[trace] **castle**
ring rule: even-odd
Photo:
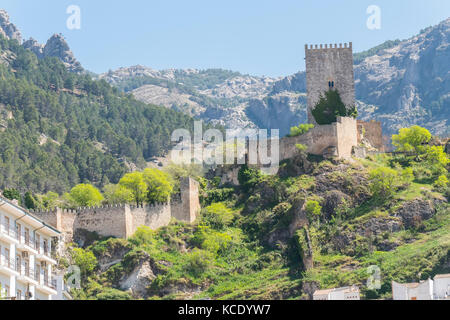
[[[84,208],[80,208],[73,210],[68,210],[59,208],[49,211],[33,212],[35,216],[62,232],[64,242],[71,242],[75,239],[78,232],[86,231],[96,233],[100,236],[107,237],[128,238],[134,234],[139,227],[146,226],[155,229],[168,225],[173,218],[184,222],[191,223],[195,221],[200,211],[199,192],[199,183],[191,178],[182,178],[180,184],[180,194],[176,195],[169,203],[151,204],[136,206],[126,204],[122,205],[109,205],[101,207]]]
[[[353,108],[356,102],[354,80],[352,42],[348,44],[305,46],[305,53],[307,82],[308,120],[316,126],[301,136],[285,137],[279,140],[279,160],[281,161],[295,157],[298,153],[297,145],[301,144],[307,147],[306,152],[328,158],[349,159],[353,156],[364,158],[368,149],[379,151],[383,151],[382,131],[380,122],[369,122],[359,121],[352,117],[338,117],[336,122],[326,125],[317,125],[312,112],[324,92],[337,89],[346,108]],[[34,212],[38,217],[62,232],[66,241],[72,241],[79,231],[94,232],[101,236],[112,236],[120,238],[128,238],[141,226],[146,226],[155,229],[168,225],[172,218],[190,223],[195,221],[200,210],[199,191],[199,184],[189,177],[181,180],[181,193],[168,203],[152,205],[139,206],[123,205],[92,208],[80,208],[76,210],[65,210],[59,209],[49,212]],[[237,179],[239,167],[235,167],[226,171],[216,169],[214,174],[222,176],[222,184],[240,184]]]
[[[305,134],[295,137],[287,137],[280,140],[280,161],[291,158],[297,153],[296,145],[301,144],[307,146],[307,153],[323,156],[327,158],[349,159],[353,156],[365,157],[367,148],[379,151],[384,150],[381,123],[373,121],[369,122],[359,121],[351,117],[338,117],[337,122],[327,125],[318,125],[312,113],[321,96],[328,90],[337,90],[344,104],[348,109],[354,107],[356,103],[354,79],[353,57],[352,42],[343,44],[305,45],[306,74],[307,84],[308,121],[316,126]]]

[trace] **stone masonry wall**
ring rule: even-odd
[[[130,230],[128,232],[128,236],[133,235],[140,226],[146,226],[154,230],[155,230],[161,227],[166,226],[170,223],[172,217],[171,212],[171,204],[157,204],[155,205],[149,205],[138,207],[132,207],[130,210],[132,222],[130,226]]]
[[[53,211],[39,212],[34,212],[35,215],[50,225],[60,230],[63,234],[65,242],[72,242],[76,230],[85,230],[91,232],[95,232],[101,236],[106,237],[128,238],[133,235],[140,226],[147,226],[152,229],[156,229],[168,225],[173,217],[184,222],[191,223],[195,221],[200,210],[199,191],[199,186],[198,182],[190,178],[181,180],[181,195],[178,200],[177,197],[171,203],[141,206],[120,205],[91,208],[81,208],[74,210],[67,210],[57,209]]]
[[[382,126],[381,122],[373,121],[368,122],[362,121],[357,121],[358,131],[358,144],[360,144],[364,139],[368,141],[372,147],[375,148],[384,153],[385,149],[383,141]]]
[[[344,104],[348,107],[355,105],[355,92],[354,77],[353,60],[352,43],[347,44],[331,45],[310,46],[306,45],[305,48],[307,83],[308,117],[310,123],[316,123],[311,111],[319,101],[320,95],[329,90],[329,82],[334,81],[334,89],[338,90]]]
[[[355,119],[348,117],[338,117],[338,122],[328,125],[317,125],[313,129],[309,130],[306,134],[295,137],[285,137],[280,140],[280,161],[291,158],[298,153],[296,146],[298,144],[302,144],[308,147],[307,152],[316,155],[323,155],[323,152],[329,147],[336,147],[338,158],[347,159],[351,157],[352,153],[352,148],[357,145],[357,124]]]

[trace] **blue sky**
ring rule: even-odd
[[[224,68],[254,75],[285,76],[304,69],[304,44],[336,43],[352,41],[355,52],[368,49],[386,40],[408,38],[426,27],[436,24],[450,16],[450,1],[446,0],[260,0],[228,0],[224,1],[210,0],[68,0],[2,0],[0,7],[8,10],[12,22],[18,26],[25,38],[32,36],[43,44],[54,33],[63,33],[76,56],[85,68],[98,73],[122,67],[140,64],[157,69],[174,68]],[[81,30],[69,30],[66,26],[68,5],[78,5],[81,9]],[[381,10],[381,30],[369,30],[365,24],[369,16],[366,11],[369,5],[378,5]]]

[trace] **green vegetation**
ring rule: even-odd
[[[139,102],[131,96],[120,92],[103,81],[94,81],[87,75],[78,75],[68,72],[62,63],[55,58],[38,59],[31,51],[25,49],[14,40],[7,40],[0,35],[0,55],[11,52],[16,58],[10,65],[0,64],[0,113],[11,113],[12,117],[1,122],[7,128],[0,131],[0,188],[15,188],[23,194],[28,191],[45,193],[51,191],[63,194],[79,183],[89,183],[99,188],[111,183],[118,183],[120,178],[128,171],[127,164],[132,163],[143,169],[147,160],[154,156],[163,155],[171,146],[170,135],[173,130],[180,128],[192,129],[193,119],[180,113],[160,107]]]
[[[313,128],[314,128],[314,125],[312,124],[301,124],[298,126],[292,127],[290,130],[290,137],[294,137],[302,135],[306,133]]]
[[[402,41],[398,39],[393,41],[391,40],[386,41],[383,43],[366,51],[354,54],[354,60],[355,64],[359,64],[361,62],[366,58],[377,54],[381,52],[382,50],[389,49],[397,45]]]
[[[325,97],[321,95],[319,101],[315,107],[312,111],[312,113],[316,121],[320,125],[325,125],[333,123],[337,121],[337,117],[357,117],[357,111],[355,106],[351,107],[345,106],[341,99],[339,92],[336,90],[331,90],[331,89],[325,92]]]
[[[393,145],[397,148],[398,151],[410,152],[423,153],[427,145],[431,139],[431,133],[427,129],[417,126],[412,126],[414,127],[400,129],[399,134],[397,135],[393,135],[392,140]]]
[[[98,206],[104,199],[102,195],[98,189],[93,186],[89,184],[81,184],[74,187],[67,196],[70,202],[73,206],[84,207],[89,207]]]

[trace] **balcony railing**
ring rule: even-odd
[[[12,228],[8,225],[4,223],[2,224],[3,226],[3,233],[15,239],[19,238],[16,236],[16,232],[14,228]]]
[[[52,278],[50,281],[47,275],[46,277],[44,274],[44,285],[52,289],[56,290],[57,288],[57,279],[56,281],[55,276],[52,276]]]
[[[3,258],[1,262],[1,265],[8,268],[12,270],[16,270],[16,264],[15,259],[11,259]]]

